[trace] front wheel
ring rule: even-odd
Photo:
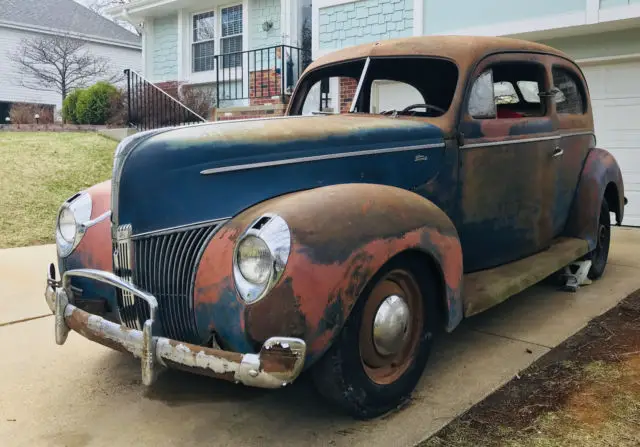
[[[343,408],[357,419],[369,419],[383,414],[403,404],[409,397],[419,380],[429,357],[435,328],[437,289],[435,278],[422,274],[420,283],[405,263],[401,264],[395,262],[381,270],[366,288],[337,339],[329,350],[312,369],[312,376],[317,389],[324,397]]]
[[[589,279],[595,280],[601,277],[605,270],[608,259],[610,244],[611,232],[610,211],[606,199],[603,199],[599,218],[596,248],[591,252],[590,257],[592,264],[588,274]]]

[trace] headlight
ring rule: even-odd
[[[246,302],[251,303],[263,297],[279,279],[286,265],[290,250],[290,230],[284,219],[278,216],[266,215],[254,222],[237,243],[234,258],[234,277],[236,286],[241,296]]]
[[[250,235],[244,238],[238,245],[237,261],[240,272],[245,279],[250,282],[256,284],[263,284],[267,282],[271,273],[272,264],[273,258],[265,241],[258,237]]]
[[[91,216],[92,208],[92,200],[88,193],[83,192],[75,195],[63,203],[58,214],[56,229],[56,242],[59,256],[64,257],[68,256],[77,246],[80,242],[84,234],[81,224],[89,221]]]
[[[61,236],[64,241],[69,243],[73,243],[77,231],[75,218],[71,209],[67,207],[63,207],[60,212],[58,220],[58,226]]]

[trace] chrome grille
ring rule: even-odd
[[[197,264],[205,245],[220,224],[219,223],[193,228],[176,230],[169,232],[131,237],[131,225],[124,225],[117,228],[115,245],[114,258],[115,273],[125,279],[131,280],[138,287],[154,295],[158,301],[159,309],[158,318],[165,336],[178,340],[189,342],[199,342],[193,305],[193,289]],[[144,301],[131,296],[126,296],[127,292],[119,292],[119,304],[122,321],[128,327],[140,329],[144,321],[149,318],[148,307]]]

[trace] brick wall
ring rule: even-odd
[[[211,116],[213,121],[222,121],[257,118],[264,117],[271,117],[282,116],[286,113],[287,104],[272,104],[270,105],[263,105],[217,109],[212,110]]]
[[[413,33],[413,0],[360,0],[319,9],[319,49],[337,49],[354,45],[399,37],[410,37]]]
[[[340,113],[348,113],[354,96],[356,91],[357,85],[357,81],[355,78],[341,77],[339,82],[340,88]]]
[[[268,70],[256,71],[249,73],[249,89],[250,105],[262,105],[274,103],[274,101],[281,101],[273,97],[279,97],[282,93],[282,75],[274,69],[270,69]]]

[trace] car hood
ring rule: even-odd
[[[285,193],[339,183],[377,183],[412,189],[426,182],[436,174],[444,153],[443,133],[437,126],[419,121],[357,115],[338,115],[334,116],[310,116],[219,122],[153,132],[131,139],[117,155],[114,171],[114,205],[117,224],[131,224],[135,234],[230,217],[259,202]]]

